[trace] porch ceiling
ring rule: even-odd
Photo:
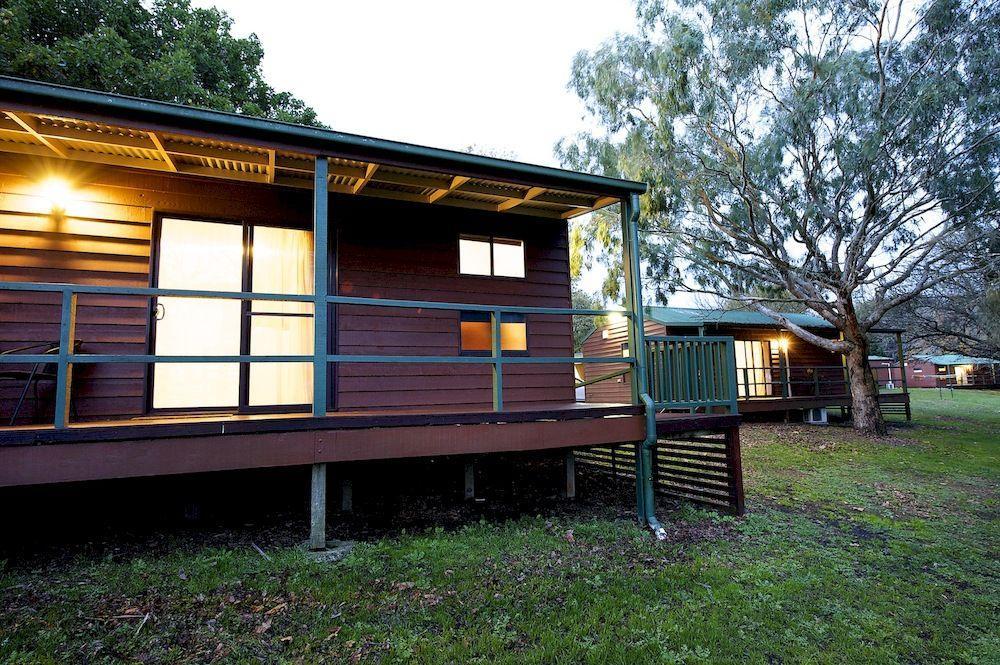
[[[0,115],[0,151],[123,167],[309,189],[313,186],[314,155],[265,145],[231,141],[171,131],[142,128],[142,124],[110,124],[74,117],[16,110],[1,110]],[[473,177],[451,173],[402,167],[374,161],[329,157],[329,191],[342,194],[367,196],[560,219],[568,219],[618,202],[620,197]]]

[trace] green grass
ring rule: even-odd
[[[82,555],[67,563],[39,567],[8,565],[0,577],[0,653],[7,662],[154,661],[305,661],[349,659],[368,661],[563,663],[784,662],[1000,662],[1000,590],[998,484],[1000,473],[1000,392],[959,392],[947,400],[930,390],[914,392],[915,425],[896,428],[888,442],[860,440],[848,430],[790,425],[750,425],[743,430],[748,516],[734,519],[686,506],[662,515],[672,538],[663,544],[629,521],[557,513],[502,523],[476,523],[448,533],[440,529],[359,544],[345,562],[332,566],[313,563],[297,548],[271,549],[269,562],[249,548],[203,548],[161,555],[94,558]]]

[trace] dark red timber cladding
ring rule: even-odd
[[[584,357],[599,357],[622,358],[622,346],[627,340],[627,319],[621,318],[593,332],[585,341],[581,349]],[[586,401],[593,403],[631,403],[631,382],[630,375],[626,375],[608,379],[586,386]],[[628,366],[621,363],[602,363],[584,364],[584,372],[586,381],[626,369]],[[663,325],[647,320],[644,327],[646,335],[665,335],[665,329]]]
[[[41,209],[31,191],[50,173],[59,173],[64,166],[50,161],[2,154],[0,158],[0,281],[60,282],[140,287],[150,286],[150,242],[154,213],[183,215],[203,219],[248,219],[253,221],[306,226],[311,223],[311,202],[308,192],[248,185],[74,164],[70,171],[82,202],[78,216],[55,216]],[[77,335],[83,353],[145,353],[148,315],[146,298],[89,295],[79,297]],[[81,420],[140,415],[143,411],[144,368],[138,364],[78,365],[74,371],[74,415]],[[59,336],[59,294],[0,292],[0,350],[56,341]],[[0,380],[0,422],[6,422],[24,382]],[[40,383],[42,418],[51,419],[53,385],[48,382]],[[27,422],[33,417],[33,402],[27,402],[18,421]]]
[[[567,225],[565,221],[451,208],[338,197],[332,209],[338,226],[339,284],[340,295],[465,303],[571,308]],[[491,369],[485,365],[378,364],[342,363],[337,369],[338,408],[348,410],[433,407],[489,407],[492,399]],[[458,311],[401,309],[363,306],[340,306],[337,318],[340,354],[459,356],[459,315]],[[504,366],[504,403],[510,406],[574,401],[573,368],[567,364],[527,364]],[[526,277],[521,279],[459,275],[458,239],[460,235],[492,236],[525,241]],[[572,330],[570,316],[527,315],[528,354],[537,357],[572,357]]]

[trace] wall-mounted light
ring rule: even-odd
[[[788,352],[790,342],[787,337],[782,337],[775,341],[775,342],[780,350],[784,353]]]
[[[38,185],[37,194],[48,203],[52,213],[57,214],[63,214],[73,198],[73,190],[69,183],[64,179],[57,177],[49,177]]]

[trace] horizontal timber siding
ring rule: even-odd
[[[337,218],[339,290],[340,295],[486,304],[571,308],[567,224],[561,221],[387,202],[338,198],[332,213]],[[396,406],[408,408],[487,408],[492,402],[491,368],[485,365],[372,364],[344,363],[337,368],[338,407],[345,410],[383,409]],[[388,309],[383,307],[338,306],[338,349],[343,354],[430,355],[453,356],[460,354],[459,312],[440,310]],[[526,279],[494,278],[458,274],[458,238],[460,234],[511,238],[525,241]],[[574,396],[572,365],[524,364],[504,367],[504,400],[509,406],[573,402]],[[572,357],[572,330],[570,316],[527,315],[528,354],[541,357]]]
[[[33,194],[37,183],[66,166],[47,160],[0,154],[0,281],[60,282],[140,287],[150,285],[150,251],[154,216],[170,214],[208,220],[238,220],[303,228],[311,228],[311,192],[128,170],[76,165],[63,175],[74,177],[77,200],[61,215],[53,215],[45,202]],[[339,238],[340,294],[376,297],[555,307],[570,307],[566,222],[442,207],[333,196],[329,219]],[[336,369],[340,389],[338,407],[347,410],[435,407],[480,407],[491,404],[489,367],[481,366],[345,364]],[[454,312],[342,306],[336,318],[341,353],[419,355],[456,355],[458,351],[458,314]],[[79,298],[77,333],[82,353],[145,353],[148,335],[148,299],[88,294]],[[84,421],[144,414],[145,370],[140,364],[78,365],[74,372],[74,415]],[[0,292],[0,350],[58,340],[59,294]],[[519,280],[458,276],[457,234],[462,233],[524,239],[527,250],[527,279]],[[518,365],[505,368],[505,397],[509,405],[573,401],[572,369],[561,365]],[[529,349],[533,356],[572,356],[571,325],[568,317],[528,316]],[[7,420],[24,382],[0,380],[0,418]],[[47,381],[40,385],[42,422],[51,422],[53,386]],[[34,414],[30,399],[19,421],[28,422]]]

